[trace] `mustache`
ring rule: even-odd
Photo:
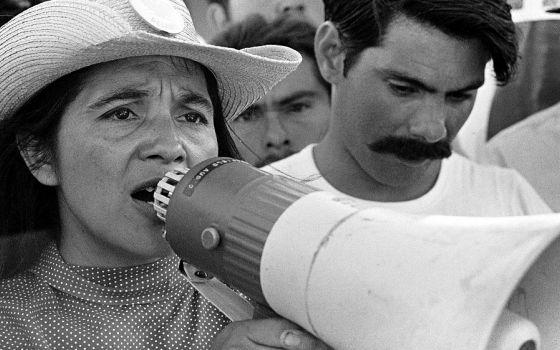
[[[446,158],[451,155],[451,143],[447,140],[442,140],[434,143],[430,143],[404,137],[397,137],[389,136],[375,142],[368,144],[368,148],[374,152],[388,154],[393,154],[402,159],[410,161],[421,161],[430,159],[434,160]]]

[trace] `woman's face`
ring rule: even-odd
[[[161,235],[162,225],[151,205],[151,194],[146,189],[153,189],[166,172],[175,169],[184,169],[219,153],[213,121],[213,109],[202,68],[195,62],[160,56],[151,56],[118,60],[95,66],[89,71],[82,89],[75,100],[68,106],[62,118],[57,137],[56,158],[50,180],[58,189],[62,228],[60,247],[63,257],[70,263],[85,265],[110,266],[124,266],[146,263],[171,254],[170,247]]]

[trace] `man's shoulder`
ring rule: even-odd
[[[493,184],[497,184],[504,180],[517,182],[521,177],[516,170],[505,168],[490,164],[482,164],[467,158],[462,155],[454,153],[452,157],[447,160],[449,172],[455,179],[462,178],[467,181],[471,181],[474,185],[480,182],[490,182]]]
[[[470,198],[472,202],[485,206],[489,205],[496,206],[488,210],[496,210],[502,214],[496,216],[509,215],[522,215],[549,212],[548,208],[527,181],[514,169],[498,167],[494,165],[480,164],[457,154],[448,160],[447,173],[446,172],[449,193],[453,193],[465,199]]]
[[[542,132],[547,132],[554,131],[554,128],[550,128],[551,123],[558,124],[557,120],[560,119],[560,102],[554,105],[529,116],[522,120],[504,129],[488,141],[489,147],[497,146],[501,144],[507,144],[507,147],[513,147],[517,149],[523,149],[523,145],[525,142],[538,141],[538,137],[534,136]]]

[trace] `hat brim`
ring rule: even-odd
[[[16,57],[19,53],[14,53],[13,61],[18,62],[19,66],[11,68],[13,73],[5,78],[3,86],[10,86],[9,90],[0,91],[0,106],[4,105],[6,110],[1,112],[3,117],[10,114],[40,89],[65,75],[83,68],[97,64],[130,57],[159,55],[181,57],[195,61],[208,68],[216,77],[224,115],[227,121],[231,121],[243,111],[263,96],[278,82],[298,67],[302,56],[296,51],[280,46],[269,45],[238,50],[201,43],[188,43],[171,37],[167,38],[149,33],[137,33],[110,40],[78,50],[73,51],[71,55],[66,54],[62,61],[54,52],[44,57],[29,57],[24,60]]]

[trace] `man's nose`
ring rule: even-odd
[[[286,14],[303,15],[305,11],[305,1],[303,0],[288,0],[284,1],[279,1],[276,8],[277,15]]]
[[[156,160],[165,163],[182,163],[186,161],[187,157],[185,146],[182,141],[180,135],[173,121],[170,117],[161,117],[151,122],[147,129],[144,141],[140,147],[140,157],[144,160]]]
[[[434,103],[423,108],[417,111],[417,114],[410,120],[409,129],[410,136],[417,139],[430,143],[434,143],[443,140],[447,137],[447,130],[446,123],[447,115],[445,107],[438,103]]]
[[[273,116],[269,116],[267,119],[267,128],[265,137],[266,147],[267,150],[281,150],[285,148],[289,148],[291,145],[288,134],[285,130],[280,121],[277,115]]]

